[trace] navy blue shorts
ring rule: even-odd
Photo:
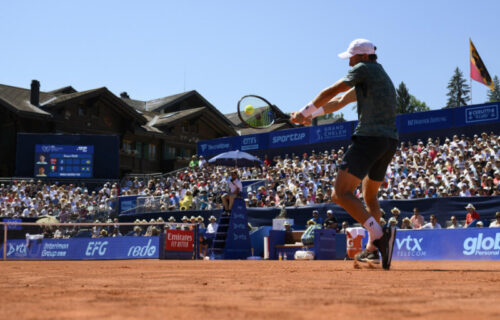
[[[345,170],[362,180],[368,175],[371,180],[378,181],[383,181],[389,164],[390,164],[397,148],[398,141],[394,139],[386,137],[356,136],[352,136],[352,142],[344,156],[339,169]]]

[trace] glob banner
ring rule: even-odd
[[[419,230],[398,230],[396,236],[396,240],[394,244],[393,260],[496,260],[500,260],[500,228],[466,228],[464,229],[441,229]]]
[[[134,237],[124,236],[126,237],[104,238],[81,238],[59,239],[23,240],[11,240],[7,241],[7,259],[27,259],[68,260],[97,260],[120,259],[158,259],[160,256],[160,244],[159,237]],[[2,259],[3,257],[3,247],[0,251]]]

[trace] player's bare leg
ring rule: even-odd
[[[374,217],[377,222],[379,222],[382,215],[377,195],[378,195],[378,191],[383,181],[375,181],[371,179],[368,176],[363,179],[362,184],[362,191],[363,197],[366,207],[366,208],[370,215]],[[366,249],[370,251],[375,251],[376,247],[373,244],[372,239],[369,239]]]
[[[332,200],[334,201],[344,208],[348,213],[365,227],[368,231],[370,239],[372,239],[374,245],[381,253],[383,262],[383,266],[386,270],[390,268],[390,259],[392,256],[392,248],[395,235],[395,229],[391,228],[385,233],[379,223],[365,208],[362,202],[354,195],[354,191],[361,181],[362,180],[344,170],[339,170],[334,190],[332,193]],[[367,188],[372,190],[377,185],[368,183]],[[368,255],[369,251],[365,251],[363,253]],[[355,267],[357,262],[355,260]]]
[[[382,229],[365,207],[361,201],[353,193],[361,181],[360,179],[345,170],[339,170],[336,180],[334,189],[332,192],[332,200],[341,206],[356,220],[368,229],[369,232],[373,239],[379,239],[382,235]]]

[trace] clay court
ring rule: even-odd
[[[196,261],[130,260],[124,261],[16,261],[0,262],[0,272],[4,275],[0,286],[0,319],[257,319],[354,319],[431,319],[498,319],[500,315],[500,262],[394,262],[392,271],[372,270],[354,270],[351,261]]]

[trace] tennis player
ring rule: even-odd
[[[351,68],[346,76],[324,90],[310,103],[299,111],[292,114],[291,121],[308,125],[313,118],[339,110],[349,103],[357,101],[358,124],[352,137],[352,142],[341,163],[332,194],[332,200],[341,206],[368,230],[369,240],[366,249],[355,257],[358,261],[365,262],[370,261],[379,263],[378,249],[382,258],[382,265],[384,269],[390,269],[395,233],[395,227],[381,227],[379,223],[381,212],[377,196],[378,190],[384,179],[387,167],[391,161],[398,145],[398,135],[395,121],[396,115],[396,93],[393,83],[381,65],[377,61],[376,48],[370,40],[362,39],[353,40],[346,51],[338,55],[341,59],[349,59],[349,64]],[[363,203],[353,194],[361,182],[362,193],[366,208]],[[344,95],[336,96],[344,91]]]

